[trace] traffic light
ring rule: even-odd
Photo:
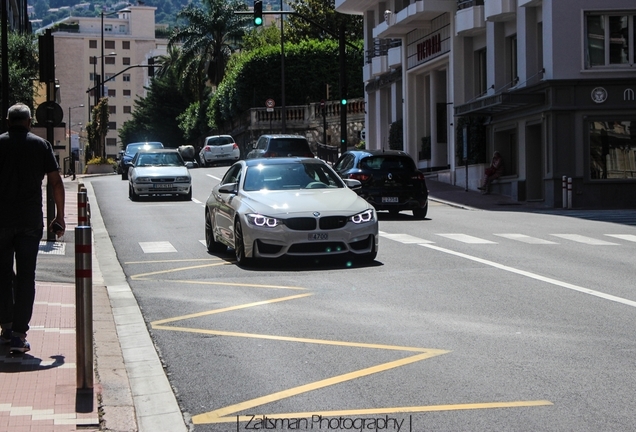
[[[254,16],[253,21],[255,26],[260,26],[263,24],[262,9],[262,0],[255,0],[254,3],[254,9],[253,7]]]
[[[148,66],[149,64],[148,71],[148,76],[150,77],[154,77],[154,63],[155,59],[154,57],[150,57],[149,59],[148,57]]]
[[[341,105],[345,105],[347,104],[347,100],[346,98],[342,98],[341,101]]]

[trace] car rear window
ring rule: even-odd
[[[412,171],[416,169],[414,162],[409,157],[395,156],[373,156],[362,159],[360,163],[360,168],[374,170],[405,170]]]
[[[141,148],[148,149],[158,149],[163,148],[163,144],[158,142],[152,142],[144,143],[146,142],[142,143],[134,144],[129,144],[126,148],[126,154],[133,155],[137,153]]]
[[[302,155],[309,152],[309,146],[307,141],[302,139],[276,139],[271,141],[269,147],[269,151],[282,153],[289,154],[295,154]]]
[[[205,145],[216,146],[230,144],[234,143],[234,142],[233,138],[229,137],[217,137],[215,138],[211,138],[207,140],[207,144]]]

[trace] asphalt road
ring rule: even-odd
[[[141,308],[179,402],[194,431],[279,430],[364,430],[445,431],[632,430],[636,422],[633,390],[636,386],[635,337],[636,296],[632,279],[636,261],[636,227],[541,213],[472,211],[432,202],[427,220],[417,222],[410,215],[382,216],[380,249],[376,262],[365,267],[342,260],[279,260],[245,270],[234,265],[232,253],[209,255],[204,246],[203,204],[226,167],[194,169],[194,201],[148,200],[134,203],[127,199],[127,183],[112,175],[90,179],[115,250]]]

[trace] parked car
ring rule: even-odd
[[[205,212],[205,232],[207,249],[211,252],[221,252],[229,247],[234,249],[237,263],[242,266],[257,258],[275,258],[283,256],[324,256],[350,253],[364,261],[374,261],[378,250],[378,222],[375,209],[351,189],[361,185],[357,180],[343,180],[323,160],[306,158],[269,158],[261,159],[241,160],[230,167],[220,183],[214,187],[206,203]]]
[[[423,173],[417,169],[416,163],[406,152],[394,150],[354,150],[343,153],[334,165],[334,168],[342,178],[359,180],[362,186],[355,191],[378,210],[385,210],[395,214],[406,209],[412,211],[415,218],[422,219],[426,218],[428,207],[428,191]]]
[[[142,149],[145,150],[160,148],[165,148],[161,142],[136,142],[134,143],[129,143],[126,147],[123,153],[121,153],[118,162],[117,173],[122,175],[122,180],[128,180],[128,171],[131,165],[131,162],[137,152]]]
[[[287,157],[296,156],[313,158],[314,156],[310,148],[309,143],[305,137],[299,135],[279,134],[267,134],[259,137],[252,150],[247,154],[246,159],[258,158]]]
[[[133,201],[138,201],[141,195],[172,195],[180,197],[188,202],[192,197],[191,175],[188,170],[194,165],[190,162],[185,163],[177,149],[150,149],[138,151],[133,159],[128,173],[129,181],[129,198]]]
[[[208,166],[215,163],[231,161],[233,162],[240,159],[240,150],[233,137],[229,135],[216,135],[206,137],[204,144],[199,154],[199,158],[201,166]]]

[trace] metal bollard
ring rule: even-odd
[[[92,299],[92,235],[91,228],[87,226],[76,226],[75,231],[75,279],[76,319],[76,355],[77,389],[93,389],[93,322]]]
[[[562,207],[563,209],[567,208],[567,178],[568,177],[564,176],[562,178]]]
[[[83,188],[84,190],[85,188],[84,183],[80,182],[78,182],[78,192],[81,192]]]
[[[87,218],[87,195],[86,190],[82,192],[78,192],[77,198],[78,216],[78,226],[89,226]]]
[[[568,209],[571,209],[572,207],[572,178],[568,178],[567,187],[567,197]]]

